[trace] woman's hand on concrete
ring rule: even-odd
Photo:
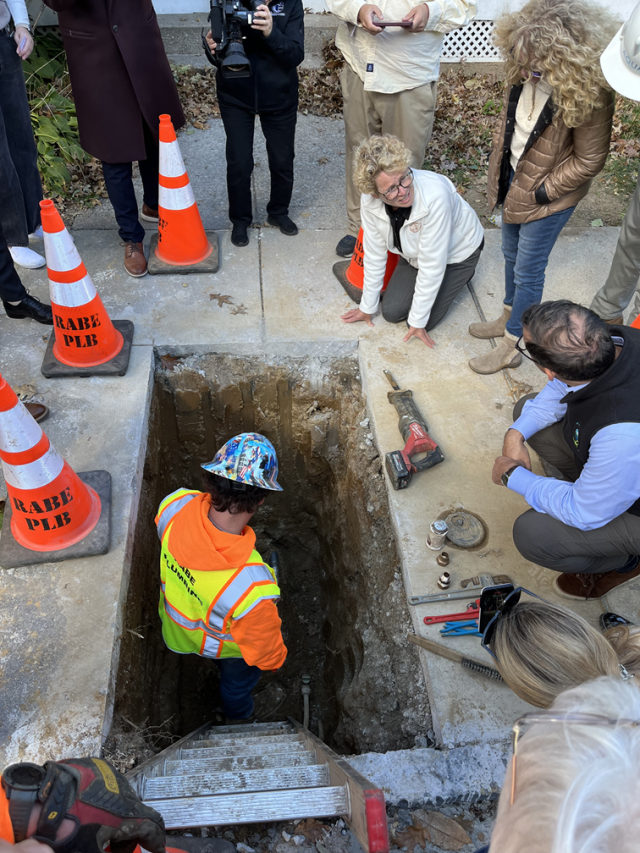
[[[425,30],[429,19],[429,8],[425,3],[421,3],[410,10],[408,14],[403,17],[402,21],[412,21],[410,32],[421,32]]]
[[[211,29],[207,34],[205,38],[208,46],[212,53],[214,53],[217,46],[217,44],[213,39]]]
[[[435,347],[435,342],[429,336],[424,328],[417,328],[409,326],[409,330],[403,340],[406,344],[412,337],[416,337],[430,348]]]
[[[373,327],[373,323],[371,319],[371,315],[363,312],[358,308],[354,308],[342,315],[341,318],[345,323],[354,323],[362,321],[366,322],[368,326]]]
[[[359,10],[357,19],[359,24],[367,31],[375,35],[383,31],[383,28],[376,26],[373,20],[374,17],[382,21],[383,15],[378,5],[365,3]]]
[[[32,36],[28,29],[21,26],[17,26],[14,35],[14,39],[17,45],[16,51],[22,60],[26,60],[32,52],[34,47],[34,41]],[[23,44],[22,49],[21,44]]]
[[[253,18],[252,28],[261,32],[266,38],[271,34],[273,27],[273,21],[271,13],[267,5],[263,4],[258,6]]]

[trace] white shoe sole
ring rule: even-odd
[[[152,217],[141,213],[140,215],[140,219],[157,224],[158,224],[159,220],[159,217]]]

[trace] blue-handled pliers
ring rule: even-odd
[[[469,621],[450,622],[446,622],[444,627],[440,632],[441,635],[461,635],[482,636],[478,630],[478,620],[467,620]]]

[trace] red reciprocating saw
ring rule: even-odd
[[[385,466],[394,489],[398,490],[407,488],[411,481],[413,473],[426,470],[443,461],[444,456],[440,448],[428,434],[428,427],[415,402],[411,390],[401,390],[390,372],[386,370],[384,372],[394,390],[388,393],[388,401],[395,406],[399,416],[399,428],[405,443],[404,449],[385,454]],[[420,453],[427,453],[422,459],[413,462],[411,457]]]

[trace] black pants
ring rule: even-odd
[[[254,167],[253,148],[255,113],[245,109],[220,103],[220,109],[226,135],[227,183],[229,202],[229,218],[233,224],[249,226],[252,222],[251,176]],[[293,186],[294,146],[297,106],[287,111],[260,114],[261,127],[265,137],[271,180],[270,200],[267,205],[267,214],[277,218],[288,214]]]
[[[28,294],[22,283],[15,269],[13,261],[6,241],[4,235],[1,222],[0,223],[0,297],[3,301],[12,302],[19,302]]]
[[[103,171],[107,192],[112,205],[119,228],[119,237],[126,242],[144,242],[145,231],[138,218],[138,207],[132,179],[133,172],[132,163],[110,163],[102,162]],[[159,151],[158,144],[146,123],[143,121],[145,143],[147,158],[138,162],[143,186],[143,200],[150,208],[158,208],[158,193]]]

